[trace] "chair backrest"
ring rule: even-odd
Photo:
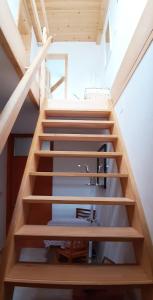
[[[76,218],[87,219],[89,218],[91,214],[91,210],[89,209],[80,208],[76,208]],[[96,210],[94,210],[93,213],[93,219],[97,218],[96,217]]]

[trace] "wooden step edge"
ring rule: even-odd
[[[83,134],[44,134],[46,133],[39,135],[39,138],[42,142],[44,139],[44,141],[48,140],[49,141],[83,141],[83,142],[87,141],[91,141],[112,142],[116,142],[118,138],[118,136],[116,135],[101,135]]]
[[[23,198],[24,203],[29,203],[50,204],[75,204],[87,204],[106,205],[118,205],[133,206],[135,205],[135,201],[128,198],[120,197],[112,198],[114,197],[87,197],[67,196],[44,196],[34,195],[30,195],[28,196]]]
[[[123,156],[121,152],[106,152],[82,151],[56,151],[40,150],[35,152],[35,155],[42,157],[94,157],[111,158],[122,158],[122,156]]]
[[[127,286],[132,285],[130,286],[153,285],[153,278],[146,273],[141,266],[132,266],[106,265],[101,265],[97,266],[93,265],[62,265],[29,264],[19,263],[15,264],[5,277],[5,283],[13,283],[11,284],[22,286],[26,285],[38,287],[64,287],[85,286],[89,287],[90,286],[101,286]]]
[[[112,111],[111,109],[95,110],[89,109],[85,110],[71,109],[52,109],[46,108],[44,111],[46,116],[57,117],[55,116],[62,117],[75,117],[73,116],[79,117],[83,117],[81,116],[88,117],[101,117],[108,116],[110,115]]]
[[[61,120],[55,119],[49,120],[43,119],[42,121],[42,125],[45,127],[65,127],[87,128],[112,128],[114,126],[115,122],[113,121],[101,121],[77,120]]]
[[[69,120],[61,119],[42,119],[42,122],[47,123],[68,123],[72,124],[70,123],[82,124],[80,123],[85,124],[111,124],[111,125],[115,123],[114,121],[110,120],[88,120],[80,119],[82,120],[78,119],[67,119]]]
[[[128,241],[143,240],[144,238],[142,234],[140,233],[135,229],[131,227],[99,227],[91,226],[89,222],[89,226],[82,227],[76,226],[78,227],[71,226],[73,227],[67,226],[58,226],[36,225],[24,225],[17,231],[14,233],[15,238],[30,238],[37,239],[37,238],[57,240],[81,240],[81,239],[85,240],[108,241]]]
[[[88,177],[105,178],[123,178],[127,179],[128,178],[128,174],[124,173],[88,173],[70,172],[38,172],[32,171],[28,173],[30,174],[28,175],[33,176],[39,176],[43,177],[43,176],[60,177]]]

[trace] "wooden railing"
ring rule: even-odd
[[[111,91],[112,100],[113,106],[116,105],[117,102],[122,94],[140,63],[144,56],[147,50],[151,44],[153,40],[153,2],[152,0],[148,0],[145,5],[144,10],[138,24],[136,28],[132,39],[131,40],[126,52],[123,60],[117,74],[112,86]]]
[[[40,67],[42,62],[46,56],[47,51],[50,45],[52,39],[50,36],[38,54],[34,61],[30,66],[23,77],[20,81],[13,93],[6,104],[1,114],[0,119],[0,153],[1,153],[5,144],[14,124],[22,106],[28,93],[31,86],[33,80],[34,80],[36,73]]]

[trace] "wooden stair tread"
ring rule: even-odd
[[[117,265],[97,266],[85,265],[87,266],[75,265],[55,265],[33,264],[24,264],[18,263],[12,267],[12,268],[8,273],[5,278],[5,283],[13,283],[17,285],[24,285],[43,286],[43,285],[59,287],[62,286],[103,286],[108,285],[112,286],[119,285],[135,285],[152,284],[153,280],[151,276],[147,275],[144,271],[142,267],[138,266],[121,266]]]
[[[56,151],[40,150],[41,151],[36,151],[35,154],[41,157],[94,157],[111,158],[120,158],[122,157],[122,153],[120,152],[105,152],[87,151]]]
[[[89,177],[106,178],[128,178],[128,174],[124,173],[92,173],[74,172],[38,172],[32,171],[28,173],[30,174],[28,175],[33,176],[39,176],[43,177],[43,176],[60,177]]]
[[[59,117],[83,117],[81,116],[88,117],[106,117],[110,115],[111,111],[110,109],[97,110],[87,109],[88,110],[80,109],[82,110],[78,109],[56,109],[58,110],[52,109],[47,109],[49,108],[45,109],[45,114],[46,116]]]
[[[36,225],[24,225],[16,232],[15,233],[15,238],[20,237],[25,238],[23,237],[42,238],[46,238],[58,240],[77,239],[95,240],[120,241],[139,240],[143,239],[143,235],[140,233],[135,229],[131,227],[98,227],[90,226],[90,222],[88,226],[82,227],[76,226],[78,227],[62,226],[58,226]]]
[[[43,119],[42,121],[42,125],[45,127],[62,127],[85,128],[112,128],[114,125],[114,121],[107,121],[89,120],[69,120],[53,119],[49,120]]]
[[[86,204],[113,205],[127,205],[127,206],[136,204],[135,203],[135,201],[128,198],[120,197],[112,198],[114,197],[88,197],[68,196],[46,196],[34,195],[30,195],[26,197],[24,197],[23,201],[26,203],[38,203],[43,204],[47,203],[66,204]]]
[[[118,136],[116,135],[109,135],[85,134],[55,134],[57,133],[45,134],[46,133],[39,135],[40,140],[57,141],[55,140],[62,141],[93,141],[110,142],[115,142],[118,138]]]

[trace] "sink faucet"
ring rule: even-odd
[[[90,173],[89,166],[84,164],[84,165],[79,164],[77,165],[79,168],[84,167],[86,172],[86,173]]]
[[[95,186],[96,184],[96,177],[92,177],[91,175],[90,180],[91,181],[87,184],[90,186]],[[86,173],[90,173],[89,166],[85,164],[83,165],[79,164],[77,165],[79,168],[84,167],[86,172]]]

